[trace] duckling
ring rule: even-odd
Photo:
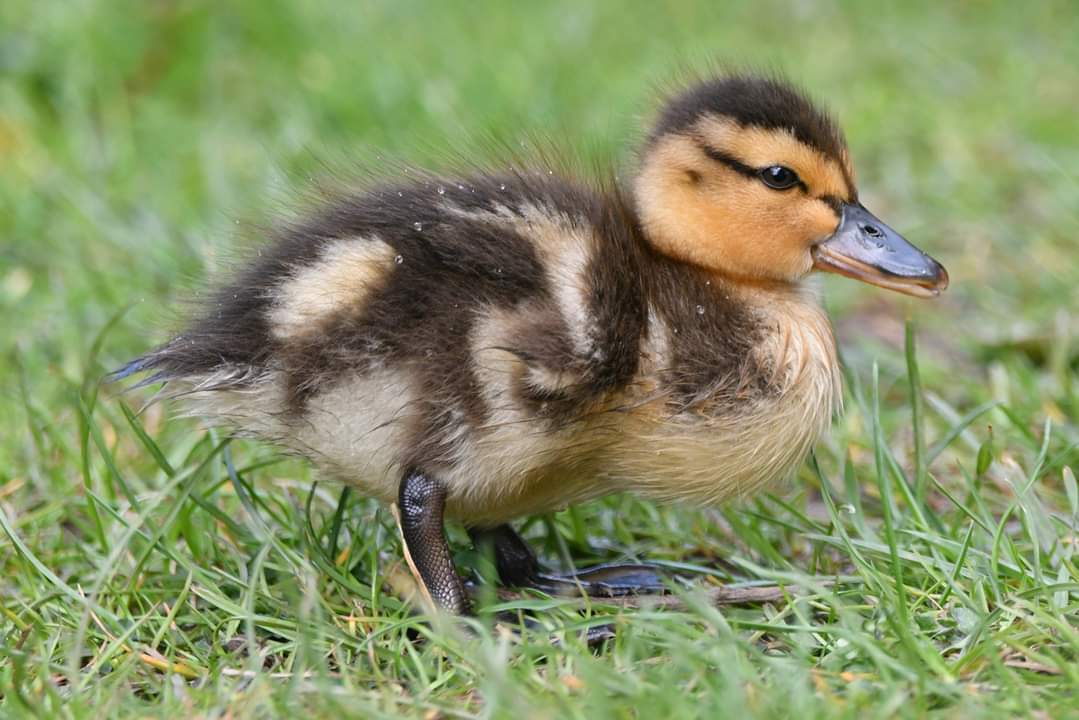
[[[499,579],[505,584],[553,587],[568,581],[596,593],[653,590],[664,585],[651,565],[606,566],[570,577],[547,575],[509,521],[622,491],[657,500],[712,504],[753,493],[794,473],[841,405],[841,382],[832,330],[808,279],[816,271],[832,272],[916,297],[935,297],[948,286],[948,275],[941,265],[874,216],[860,203],[846,140],[832,119],[783,79],[734,73],[697,81],[669,98],[643,143],[632,180],[584,181],[539,167],[470,172],[451,177],[417,171],[333,198],[294,223],[285,224],[246,269],[216,292],[184,333],[130,363],[120,374],[147,373],[201,417],[307,458],[323,473],[395,507],[407,562],[431,605],[456,614],[469,611],[469,600],[446,543],[444,521],[463,522],[476,543],[492,546]]]

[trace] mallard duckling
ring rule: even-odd
[[[860,205],[846,143],[834,122],[798,91],[777,79],[740,74],[699,81],[666,103],[639,153],[639,166],[631,182],[588,183],[540,169],[476,172],[451,178],[415,173],[334,199],[281,231],[244,272],[218,291],[185,333],[131,363],[121,374],[148,371],[203,417],[310,459],[323,473],[396,507],[407,561],[433,605],[460,614],[470,606],[444,537],[444,519],[462,522],[477,542],[492,543],[500,580],[509,584],[554,583],[507,522],[624,490],[658,500],[711,504],[746,495],[794,473],[841,404],[841,382],[831,327],[806,279],[820,269],[919,297],[937,296],[948,284],[946,271]],[[631,565],[585,572],[570,579],[597,592],[655,588],[659,582],[648,566]]]

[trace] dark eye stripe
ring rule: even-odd
[[[758,177],[758,170],[740,161],[736,158],[728,154],[713,147],[702,141],[698,140],[696,144],[709,158],[726,166],[747,177],[754,178]]]
[[[744,163],[728,153],[717,149],[700,139],[694,138],[695,143],[703,153],[711,159],[724,165],[748,178],[760,179],[760,170]],[[841,212],[842,200],[835,196],[829,195],[820,198],[837,212]],[[809,188],[802,179],[798,178],[794,186],[799,188],[805,194],[809,195]]]

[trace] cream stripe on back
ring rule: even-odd
[[[361,304],[371,288],[383,279],[394,267],[394,249],[378,238],[348,238],[335,241],[325,247],[316,262],[300,269],[277,289],[269,316],[272,334],[277,338],[284,340],[302,336],[318,329],[323,320],[347,308]]]

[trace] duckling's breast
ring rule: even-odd
[[[673,340],[678,329],[653,316],[651,328],[651,365],[642,369],[642,383],[651,388],[655,397],[627,416],[621,442],[610,466],[614,482],[630,490],[661,500],[680,500],[711,504],[750,494],[794,474],[841,405],[841,381],[830,323],[811,293],[796,291],[753,298],[744,306],[750,314],[752,345],[711,386],[701,387],[686,405],[671,404],[670,370]]]

